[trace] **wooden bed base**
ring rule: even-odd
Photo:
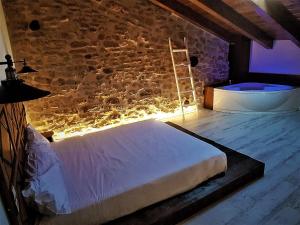
[[[220,175],[203,183],[192,190],[150,206],[131,214],[107,223],[107,225],[114,225],[118,224],[127,225],[170,225],[175,224],[182,220],[187,218],[205,207],[244,185],[264,175],[264,163],[258,161],[205,138],[199,136],[175,124],[168,122],[169,125],[216,147],[226,153],[228,161],[228,170],[225,175]],[[26,115],[24,107],[21,103],[0,105],[0,134],[1,138],[0,147],[0,194],[10,221],[11,225],[29,225],[34,224],[34,220],[36,216],[27,206],[22,196],[21,191],[24,186],[24,181],[27,177],[24,173],[25,149],[26,139],[25,141]]]

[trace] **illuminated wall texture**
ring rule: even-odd
[[[190,52],[199,57],[199,64],[193,70],[197,87],[198,95],[202,97],[202,85],[226,80],[228,76],[228,43],[170,14],[145,0],[120,0],[116,1],[106,0],[39,0],[35,1],[27,0],[17,0],[13,1],[4,1],[4,4],[13,51],[15,59],[26,58],[32,67],[39,69],[39,73],[22,77],[35,86],[52,91],[52,96],[26,103],[28,118],[40,131],[51,130],[58,132],[72,133],[87,127],[96,128],[119,122],[125,118],[137,118],[146,115],[153,115],[159,112],[173,112],[178,106],[176,89],[168,45],[168,36],[172,37],[179,48],[184,36],[188,37]],[[40,24],[40,30],[34,31],[30,30],[28,25],[33,20],[38,20]]]
[[[291,74],[300,75],[300,48],[290,41],[288,40],[281,40],[279,41],[275,41],[273,49],[266,49],[261,46],[255,42],[252,42],[251,54],[250,65],[250,72],[270,73],[281,74]]]

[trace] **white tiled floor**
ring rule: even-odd
[[[270,225],[300,225],[300,112],[287,113],[283,114],[233,114],[217,112],[209,110],[201,110],[198,119],[193,116],[187,117],[185,121],[178,119],[172,121],[194,132],[240,152],[262,161],[266,163],[265,177],[253,183],[239,191],[203,210],[193,217],[185,221],[182,225],[259,225],[263,224]]]

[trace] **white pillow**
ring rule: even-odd
[[[27,139],[26,150],[28,155],[26,168],[25,169],[30,177],[28,186],[22,191],[23,196],[30,201],[34,201],[38,208],[39,212],[49,215],[54,214],[66,214],[71,213],[71,210],[62,172],[59,159],[51,147],[49,141],[32,127],[29,125],[26,130]]]

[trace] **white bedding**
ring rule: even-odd
[[[153,120],[148,120],[127,125],[79,137],[72,138],[52,144],[62,162],[63,172],[72,210],[71,214],[52,217],[44,217],[40,223],[44,225],[98,225],[105,222],[130,213],[149,205],[188,190],[211,177],[225,171],[227,166],[226,155],[221,151],[210,145],[161,122]]]

